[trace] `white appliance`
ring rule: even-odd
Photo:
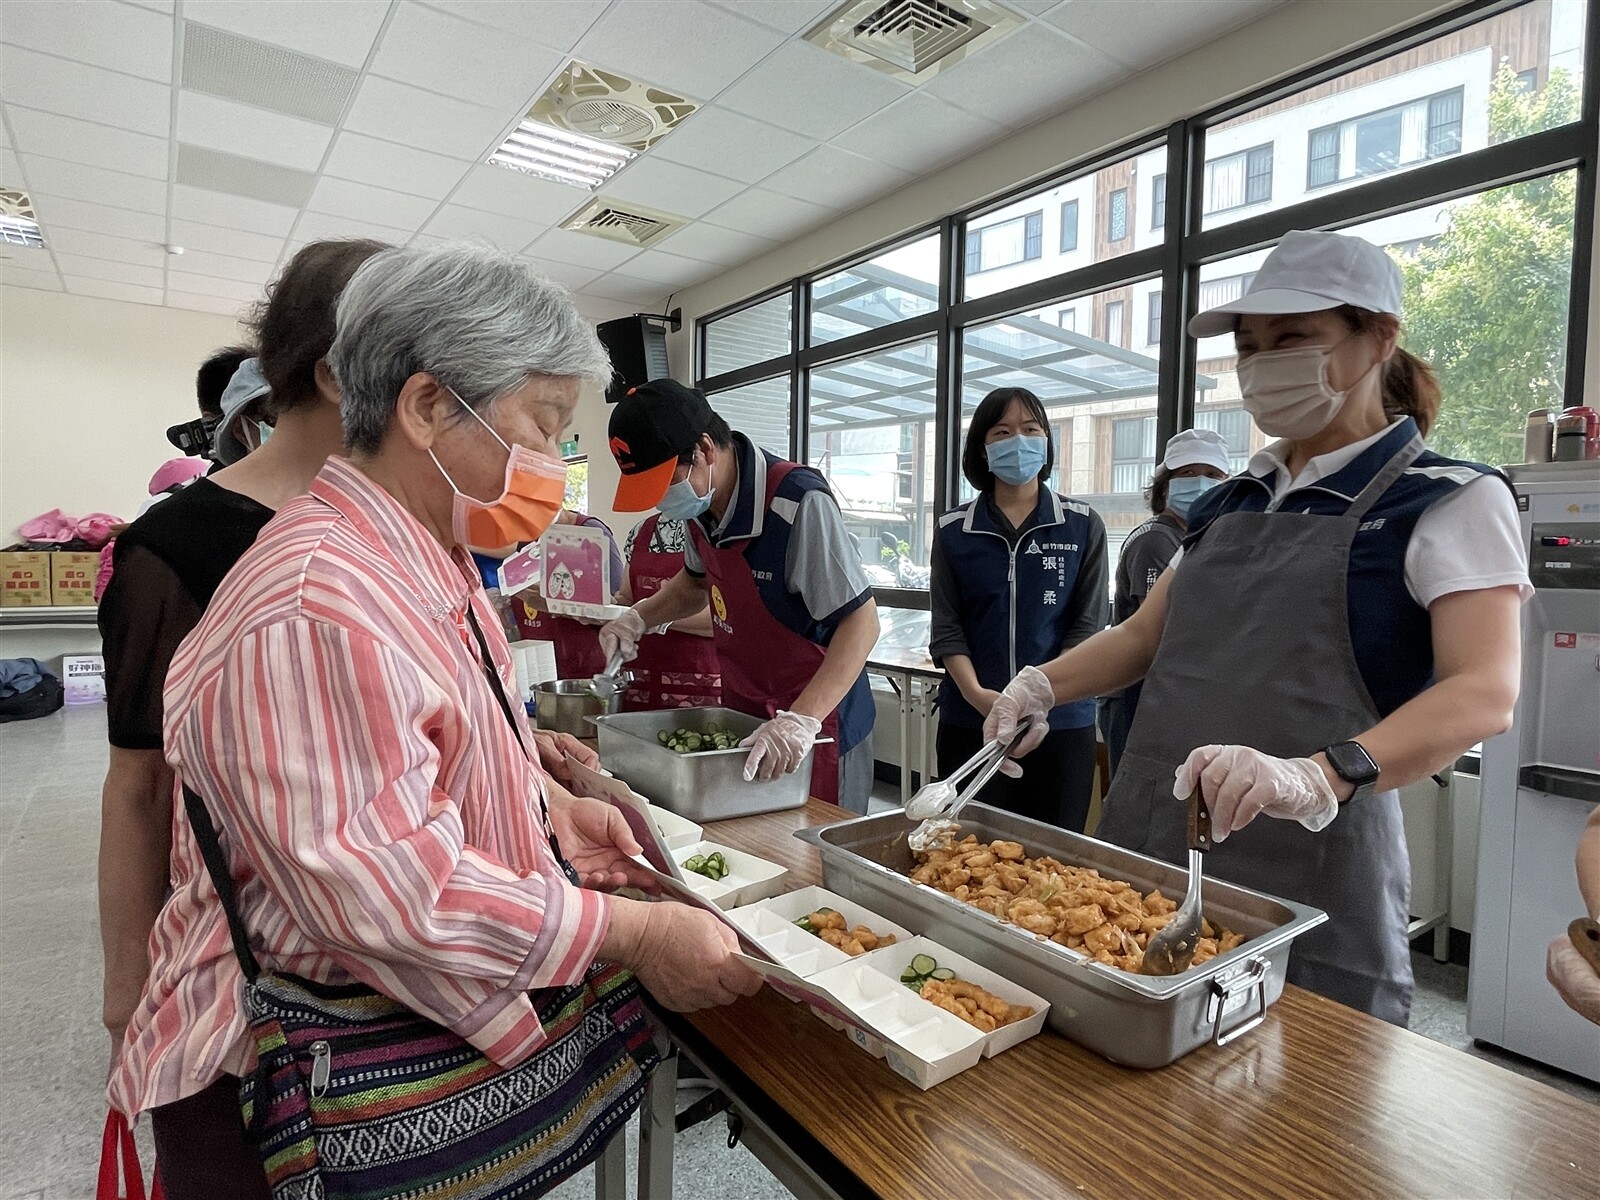
[[[1513,729],[1485,744],[1482,755],[1480,832],[1466,1027],[1471,1037],[1600,1083],[1600,1030],[1567,1008],[1544,976],[1547,946],[1584,912],[1574,870],[1575,848],[1583,826],[1600,799],[1600,464],[1588,461],[1508,468],[1518,493],[1535,595],[1525,608],[1522,688]]]

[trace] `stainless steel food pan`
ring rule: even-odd
[[[724,707],[702,707],[626,713],[590,718],[597,731],[602,764],[646,798],[692,821],[704,822],[798,807],[806,802],[811,780],[811,751],[793,773],[765,782],[744,780],[743,770],[749,751],[743,748],[680,755],[659,742],[656,734],[682,728],[703,732],[710,724],[735,731],[743,739],[762,723],[758,718]]]
[[[1144,1069],[1163,1066],[1209,1041],[1224,1044],[1253,1027],[1282,993],[1292,939],[1328,919],[1322,911],[1218,880],[1206,879],[1202,895],[1208,919],[1247,935],[1244,944],[1178,976],[1158,978],[1127,973],[1025,931],[907,877],[915,865],[905,839],[913,824],[899,810],[796,831],[820,850],[826,887],[914,931],[920,932],[1046,998],[1051,1004],[1049,1027],[1115,1062]],[[1187,872],[1168,863],[974,802],[962,812],[962,830],[986,842],[999,839],[1021,842],[1031,857],[1047,853],[1065,864],[1097,868],[1104,876],[1180,899],[1186,887]]]

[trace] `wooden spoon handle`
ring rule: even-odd
[[[1590,918],[1580,918],[1569,923],[1568,936],[1573,945],[1595,971],[1600,975],[1600,923]]]
[[[1209,811],[1203,799],[1198,784],[1189,797],[1188,834],[1188,848],[1205,852],[1212,848],[1211,824]]]

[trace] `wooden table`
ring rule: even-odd
[[[764,1143],[751,1146],[766,1161],[777,1148],[781,1178],[801,1195],[920,1200],[1185,1197],[1336,1198],[1506,1197],[1595,1199],[1600,1196],[1600,1107],[1291,986],[1260,1027],[1226,1048],[1205,1047],[1156,1072],[1120,1068],[1048,1031],[924,1093],[808,1014],[769,990],[727,1008],[663,1017],[670,1037],[724,1089]],[[813,800],[803,809],[710,824],[706,836],[789,866],[794,887],[821,881],[816,850],[791,836],[795,829],[840,820],[840,809]],[[640,1200],[669,1196],[671,1097],[658,1091],[644,1123]]]

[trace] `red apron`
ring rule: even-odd
[[[598,626],[585,624],[573,618],[555,615],[536,609],[530,603],[513,603],[513,610],[523,639],[552,641],[554,645],[558,677],[565,680],[574,679],[586,680],[603,671],[606,664],[598,642]]]
[[[636,677],[621,701],[626,712],[685,707],[715,706],[723,702],[716,645],[713,639],[674,631],[659,635],[647,635],[640,640],[637,657],[628,665]],[[641,524],[633,536],[633,549],[628,565],[628,580],[635,604],[651,595],[682,570],[683,553],[651,549],[660,516],[654,513]]]
[[[712,546],[698,522],[686,522],[705,566],[724,706],[766,719],[791,706],[819,670],[827,649],[788,628],[771,614],[761,597],[744,551],[754,540],[746,540],[720,548]],[[839,789],[838,713],[834,710],[825,718],[820,736],[834,739],[813,749],[811,795],[837,805]],[[768,513],[778,485],[796,464],[782,461],[768,467],[764,502]]]

